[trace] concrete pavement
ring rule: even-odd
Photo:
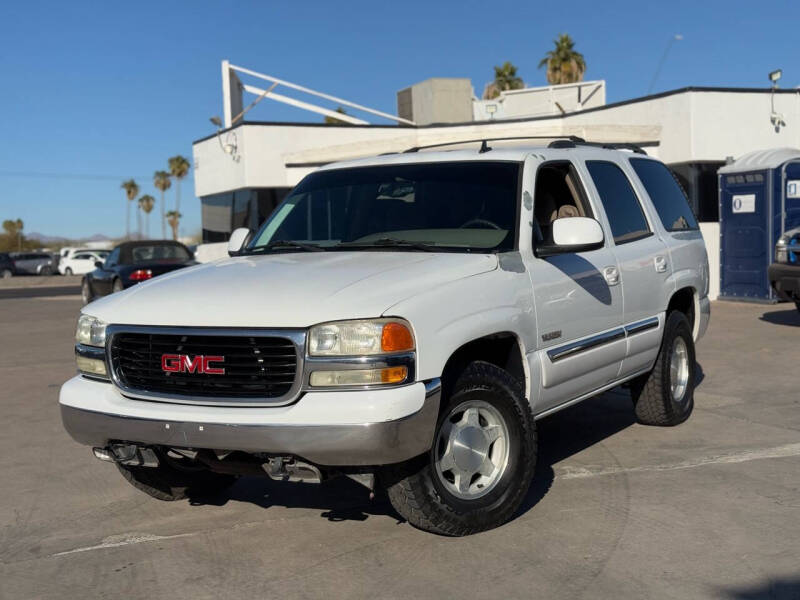
[[[696,352],[703,371],[692,418],[678,428],[652,428],[635,424],[627,391],[616,390],[540,421],[540,457],[535,482],[518,517],[499,529],[467,538],[447,539],[418,531],[398,519],[384,499],[370,502],[365,489],[345,479],[319,486],[275,483],[261,479],[242,479],[223,496],[204,501],[164,503],[147,497],[124,482],[113,466],[93,459],[89,449],[75,444],[61,428],[57,400],[59,384],[74,374],[73,333],[80,301],[67,297],[0,300],[0,406],[4,412],[0,436],[0,598],[326,598],[732,598],[800,598],[800,314],[788,305],[766,306],[717,302],[713,304],[711,328]]]

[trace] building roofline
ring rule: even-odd
[[[345,123],[329,124],[322,122],[291,122],[269,121],[241,121],[232,127],[206,136],[191,143],[194,145],[211,139],[219,134],[234,130],[244,125],[263,126],[351,128],[413,130],[418,129],[457,127],[480,125],[492,126],[513,123],[543,121],[555,119],[565,119],[593,112],[611,109],[623,106],[690,92],[711,93],[755,93],[800,94],[800,88],[786,89],[725,87],[689,86],[616,102],[560,115],[547,115],[488,121],[472,121],[452,123],[434,123],[416,126],[387,124],[355,124]]]

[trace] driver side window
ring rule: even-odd
[[[120,252],[118,248],[111,252],[111,253],[106,259],[104,264],[105,268],[109,268],[114,266],[118,263],[119,257]]]
[[[553,245],[552,230],[555,219],[570,217],[594,217],[583,185],[573,164],[568,161],[548,162],[540,166],[536,175],[534,199],[534,239],[537,246]]]

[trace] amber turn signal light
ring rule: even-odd
[[[381,349],[385,352],[396,352],[414,350],[414,340],[409,328],[401,323],[395,322],[391,322],[384,325],[381,338]]]

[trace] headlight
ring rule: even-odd
[[[414,350],[415,344],[410,326],[403,320],[391,318],[334,322],[318,325],[311,328],[309,336],[309,356],[365,356],[387,354]]]
[[[76,335],[76,341],[80,344],[103,347],[105,344],[106,323],[96,318],[86,314],[81,314],[78,320]]]

